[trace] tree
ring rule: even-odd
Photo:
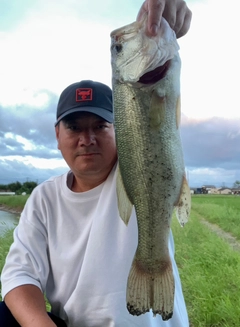
[[[8,185],[9,190],[13,192],[17,192],[22,186],[22,185],[18,180],[17,182],[9,184]]]
[[[2,184],[0,184],[0,190],[3,191],[7,191],[8,189],[8,185]]]
[[[8,184],[6,185],[1,185],[0,183],[0,190],[5,191],[9,191],[14,192],[18,195],[19,195],[25,192],[27,194],[31,194],[31,193],[36,186],[38,185],[37,183],[32,181],[28,181],[22,184],[18,181],[17,182]]]
[[[23,184],[21,190],[22,192],[26,192],[27,194],[31,194],[31,193],[33,190],[37,185],[37,183],[32,181],[28,181],[24,183]]]
[[[233,187],[234,188],[240,188],[240,181],[238,180],[234,182]]]

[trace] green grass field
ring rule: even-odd
[[[226,196],[201,195],[192,197],[192,208],[190,220],[182,229],[176,219],[173,219],[172,228],[175,240],[176,258],[180,273],[191,326],[198,327],[240,327],[240,253],[233,251],[226,241],[219,237],[199,221],[199,214],[208,221],[216,223],[221,222],[221,226],[224,230],[233,232],[239,229],[239,223],[238,219],[240,211],[240,197]]]
[[[2,205],[8,208],[17,209],[15,210],[21,211],[23,208],[25,204],[27,199],[28,199],[29,195],[16,195],[12,196],[6,195],[8,196],[0,196],[0,205]]]
[[[224,230],[236,236],[240,240],[240,196],[193,195],[192,198],[192,207],[191,216],[189,221],[184,228],[181,228],[175,217],[172,222],[172,229],[175,241],[176,259],[181,277],[183,290],[190,319],[191,327],[240,327],[240,253],[233,250],[227,242],[218,236],[207,227],[201,223],[201,219],[203,218],[219,226]],[[0,272],[4,263],[6,254],[12,241],[12,233],[8,232],[0,241]],[[18,198],[16,206],[19,206],[19,202],[24,199]],[[0,197],[0,204],[2,204],[2,197]],[[9,202],[4,204],[10,206]]]
[[[201,195],[199,196],[194,196],[192,199],[192,212],[196,211],[203,217],[210,222],[216,224],[224,230],[224,231],[229,232],[239,240],[240,240],[240,196],[224,195]]]

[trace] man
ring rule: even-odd
[[[113,122],[111,90],[105,84],[89,81],[83,81],[69,86],[61,93],[57,109],[57,120],[55,125],[58,147],[71,170],[67,174],[52,178],[41,184],[34,190],[23,211],[19,224],[14,233],[14,242],[11,248],[2,273],[2,293],[5,302],[0,304],[0,326],[29,326],[33,327],[70,326],[101,326],[108,327],[113,326],[128,327],[133,326],[188,327],[188,320],[179,277],[174,257],[174,248],[172,236],[170,234],[169,246],[173,267],[176,286],[174,312],[173,319],[163,323],[160,315],[154,318],[150,312],[138,317],[132,316],[127,312],[125,300],[127,278],[137,243],[137,228],[134,211],[127,228],[119,217],[116,196],[115,170],[117,159]],[[154,4],[166,4],[165,1],[149,1],[144,2],[141,10],[151,10]],[[45,308],[44,292],[51,304],[53,315],[48,315]],[[154,24],[149,23],[149,33],[153,33],[158,20],[153,17]],[[174,10],[179,10],[179,4],[186,4],[182,1],[172,1]],[[180,20],[182,25],[186,14],[180,11],[183,16]],[[185,31],[182,26],[178,31]]]

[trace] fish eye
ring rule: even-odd
[[[115,47],[115,49],[117,53],[121,52],[122,48],[123,48],[121,44],[116,44]]]

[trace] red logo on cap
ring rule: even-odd
[[[90,88],[80,88],[76,89],[76,100],[77,102],[84,101],[92,101],[92,89]]]

